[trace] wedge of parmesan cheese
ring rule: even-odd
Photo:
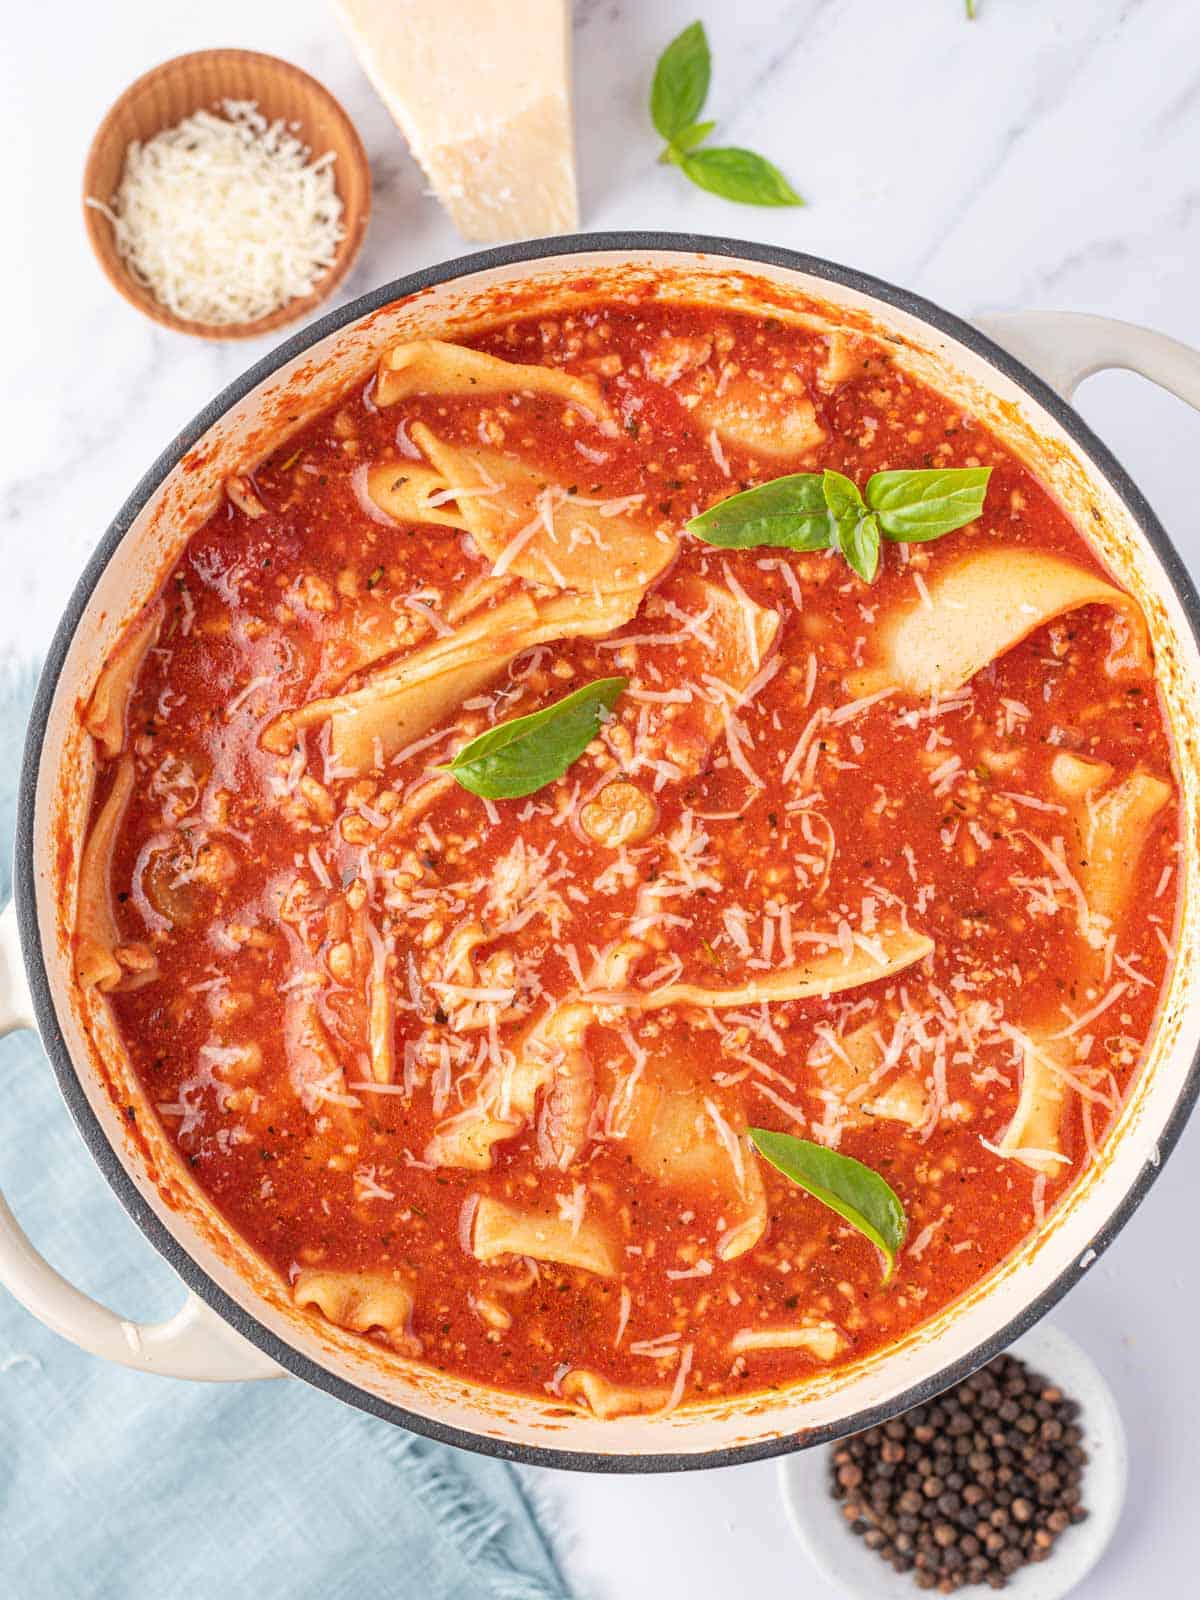
[[[578,221],[570,94],[570,0],[424,0],[398,6],[394,0],[334,0],[360,60],[462,235],[481,242],[549,234],[574,229]]]

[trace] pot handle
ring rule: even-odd
[[[1092,314],[1039,311],[988,314],[974,319],[979,329],[1037,373],[1066,400],[1071,399],[1082,380],[1099,371],[1114,368],[1130,370],[1166,389],[1200,411],[1200,351],[1154,330]]]
[[[27,1310],[50,1329],[91,1354],[136,1370],[172,1377],[213,1381],[226,1381],[287,1376],[283,1370],[229,1326],[197,1296],[189,1292],[181,1309],[164,1323],[144,1324],[127,1321],[71,1285],[35,1250],[0,1193],[0,1281]],[[0,1036],[36,1026],[32,1001],[25,978],[14,904],[10,903],[0,914]]]

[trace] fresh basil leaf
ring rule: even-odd
[[[748,1134],[761,1155],[779,1171],[846,1220],[881,1250],[886,1262],[883,1283],[888,1283],[894,1274],[896,1258],[907,1234],[907,1219],[901,1201],[883,1177],[866,1164],[813,1142],[789,1135],[751,1127]]]
[[[710,544],[728,548],[778,546],[807,551],[835,547],[864,582],[873,582],[879,568],[881,537],[904,542],[932,540],[973,520],[982,512],[991,468],[932,470],[902,470],[877,473],[869,481],[864,495],[850,477],[833,469],[785,476],[727,498],[687,523],[688,531]]]
[[[716,121],[696,122],[677,133],[672,140],[674,151],[680,154],[684,154],[692,150],[706,139],[716,126]]]
[[[825,469],[822,480],[822,487],[833,529],[833,542],[852,569],[867,582],[872,582],[878,569],[880,542],[880,531],[876,518],[868,509],[857,486],[845,475],[832,469]]]
[[[833,469],[826,468],[821,476],[822,494],[836,527],[840,530],[843,525],[867,515],[868,509],[856,484],[847,476]]]
[[[877,513],[883,537],[896,542],[922,542],[938,538],[975,520],[982,512],[992,468],[984,467],[935,470],[899,470],[876,473],[868,481],[865,492],[866,503]]]
[[[878,570],[880,554],[880,532],[878,520],[874,514],[867,514],[838,532],[838,546],[849,566],[867,583],[873,582]]]
[[[706,147],[684,155],[679,163],[686,176],[700,188],[738,203],[772,207],[799,206],[805,203],[780,170],[764,157],[748,150],[736,147]]]
[[[650,109],[655,128],[666,141],[672,142],[695,122],[706,100],[711,76],[711,56],[703,22],[696,21],[681,32],[664,50],[657,63],[651,92]]]
[[[727,498],[688,522],[686,529],[709,544],[730,548],[782,547],[807,551],[829,548],[833,536],[820,474],[800,473],[778,478]]]
[[[624,677],[597,680],[538,712],[512,719],[484,732],[464,746],[442,770],[449,772],[462,787],[485,799],[516,799],[532,793],[559,778],[583,752],[628,684]]]

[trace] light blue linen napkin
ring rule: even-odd
[[[0,1288],[0,1594],[18,1600],[382,1600],[392,1596],[430,1600],[566,1600],[567,1591],[517,1473],[507,1465],[426,1441],[354,1410],[297,1380],[223,1385],[193,1384],[128,1372],[90,1357],[49,1332]],[[185,1293],[179,1281],[126,1216],[77,1135],[36,1036],[22,1033],[0,1042],[0,1183],[34,1243],[70,1280],[127,1316],[155,1320],[176,1310]],[[35,678],[30,672],[0,674],[0,811],[0,904],[7,902],[17,763]]]

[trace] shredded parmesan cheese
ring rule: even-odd
[[[254,321],[311,292],[332,265],[342,235],[342,206],[334,183],[332,151],[310,162],[310,152],[281,120],[270,124],[253,102],[226,100],[219,114],[202,109],[146,142],[134,141],[128,146],[120,183],[110,205],[92,196],[86,202],[111,220],[118,251],[135,278],[177,317],[214,326]]]
[[[691,1370],[695,1345],[689,1343],[683,1347],[676,1370],[671,1393],[663,1410],[668,1411],[674,1410],[682,1399],[686,1381]]]

